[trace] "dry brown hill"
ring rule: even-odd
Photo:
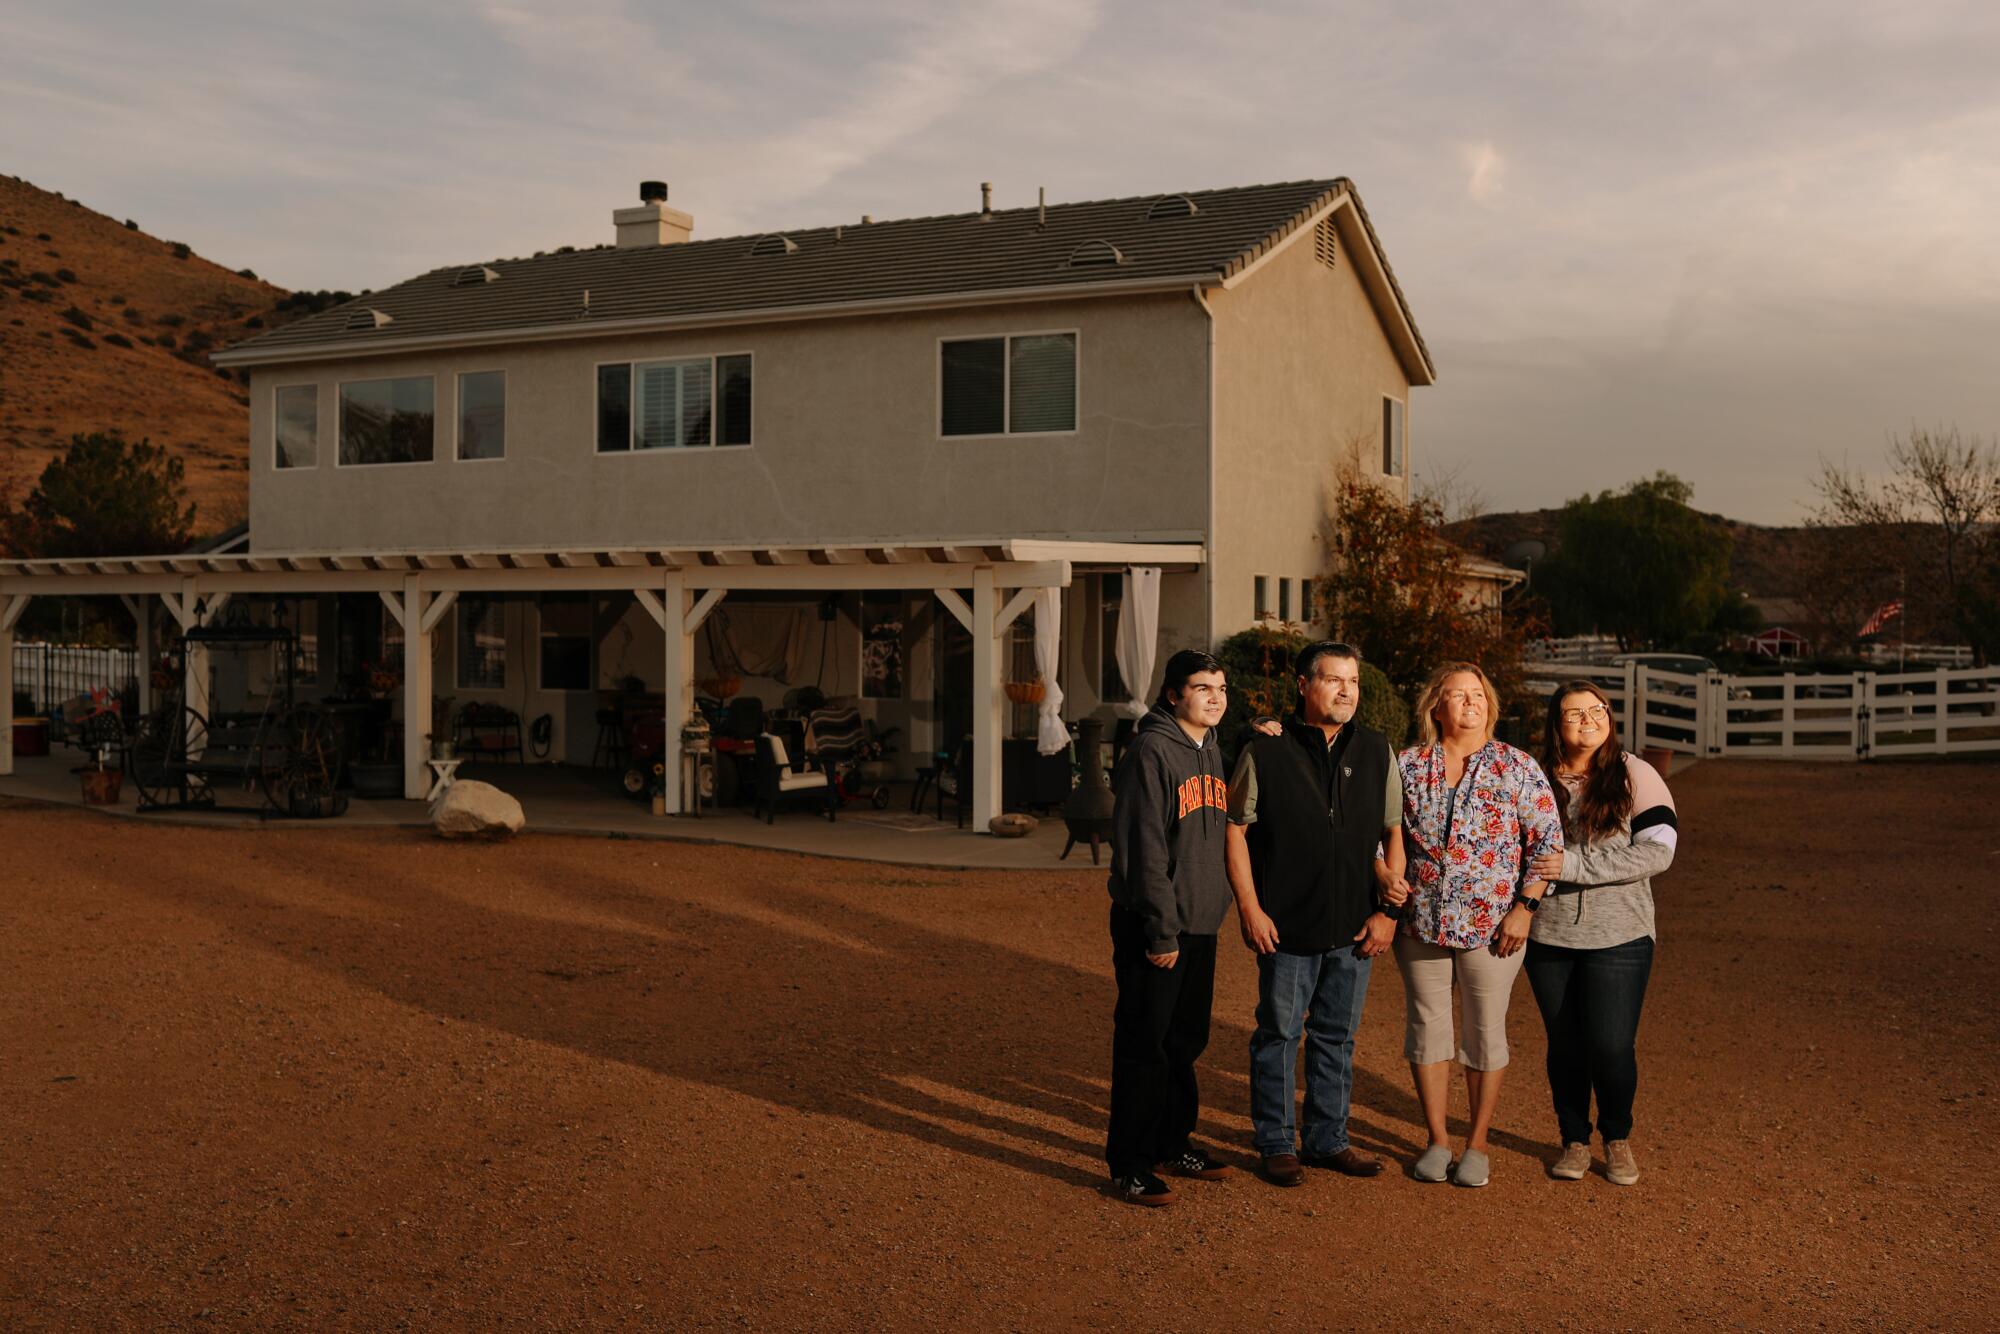
[[[247,497],[248,399],[238,378],[209,364],[207,352],[301,313],[288,293],[248,273],[230,271],[177,245],[12,176],[0,175],[0,495],[25,496],[48,461],[77,433],[112,430],[167,446],[183,460],[200,531],[216,531],[242,518]]]

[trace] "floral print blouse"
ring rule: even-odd
[[[1483,947],[1493,939],[1524,877],[1527,860],[1546,852],[1563,852],[1561,821],[1552,787],[1537,763],[1522,750],[1493,740],[1469,757],[1456,797],[1446,782],[1442,745],[1410,747],[1398,756],[1404,788],[1404,837],[1412,895],[1400,930],[1428,943],[1456,950]]]

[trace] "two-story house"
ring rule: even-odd
[[[614,215],[615,245],[442,268],[231,347],[215,361],[251,372],[249,550],[218,557],[0,566],[0,660],[23,598],[39,593],[159,594],[184,626],[228,596],[286,597],[374,607],[367,649],[401,648],[406,792],[422,795],[430,698],[491,699],[540,718],[551,758],[589,759],[599,692],[620,681],[664,692],[671,718],[685,717],[697,683],[726,678],[774,704],[800,685],[858,697],[880,724],[900,726],[915,757],[973,738],[975,828],[999,809],[1001,734],[1034,725],[1030,708],[1009,719],[1003,684],[1036,677],[1033,626],[1060,617],[1057,683],[1070,719],[1151,695],[1168,651],[1212,644],[1263,615],[1313,624],[1312,578],[1326,567],[1327,496],[1339,466],[1406,488],[1410,389],[1434,381],[1432,362],[1352,183],[1334,179],[1052,205],[704,240],[656,182]],[[668,754],[669,809],[678,808],[679,763]]]

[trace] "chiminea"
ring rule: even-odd
[[[1064,861],[1078,842],[1088,840],[1094,865],[1099,864],[1099,845],[1110,838],[1113,825],[1114,797],[1103,769],[1101,750],[1102,721],[1086,718],[1078,724],[1078,745],[1081,763],[1079,781],[1065,802],[1063,810],[1069,837],[1061,857]]]

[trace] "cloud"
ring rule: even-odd
[[[1489,207],[1495,203],[1502,189],[1505,160],[1492,143],[1484,141],[1467,146],[1463,151],[1463,159],[1468,171],[1466,190],[1468,197],[1477,204]]]

